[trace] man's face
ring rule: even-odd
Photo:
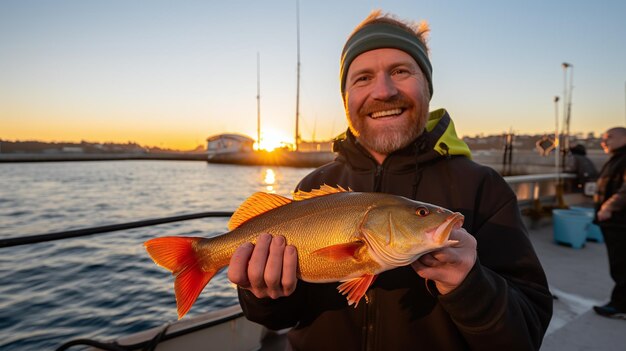
[[[350,65],[347,75],[345,91],[346,110],[351,131],[364,146],[370,151],[385,155],[404,147],[414,140],[424,129],[428,116],[428,107],[429,95],[425,77],[414,59],[408,54],[400,50],[388,48],[384,48],[366,52],[356,57]]]
[[[604,152],[608,154],[613,152],[617,149],[625,145],[626,145],[626,135],[623,135],[620,133],[612,131],[608,131],[602,135],[601,144],[602,149],[603,148]]]

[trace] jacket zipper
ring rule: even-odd
[[[374,290],[370,290],[365,294],[368,300],[366,306],[365,338],[364,336],[365,342],[364,346],[362,349],[366,351],[371,351],[376,350],[375,345],[375,333],[374,326],[376,319],[375,296],[376,295]]]
[[[375,337],[374,324],[376,319],[375,312],[376,314],[375,303],[375,294],[374,290],[368,290],[366,293],[367,302],[365,306],[365,312],[363,334],[363,341],[362,350],[367,351],[375,350]],[[382,192],[382,187],[383,165],[377,163],[374,178],[374,185],[373,192]]]
[[[373,191],[375,192],[379,192],[381,191],[382,177],[383,166],[377,163],[374,178],[374,187]]]

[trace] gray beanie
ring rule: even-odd
[[[365,52],[382,48],[392,48],[401,50],[405,52],[415,59],[427,81],[431,98],[433,93],[432,76],[432,67],[427,53],[427,49],[424,43],[417,38],[415,34],[393,24],[382,22],[367,24],[351,35],[344,46],[342,53],[340,70],[341,84],[341,93],[343,98],[345,95],[345,87],[348,69],[353,60],[359,55]]]

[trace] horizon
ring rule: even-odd
[[[104,3],[69,0],[52,2],[7,0],[0,3],[0,51],[6,54],[0,57],[0,139],[76,142],[80,140],[121,143],[131,140],[139,144],[186,151],[205,144],[206,138],[220,133],[240,133],[256,139],[257,97],[257,52],[260,56],[260,98],[263,139],[294,143],[297,67],[296,0],[276,0],[242,5],[238,1],[216,4],[195,0],[173,4],[167,1],[112,1]],[[409,20],[428,20],[431,30],[429,41],[434,89],[431,111],[442,106],[450,112],[460,137],[513,132],[517,134],[554,134],[555,114],[562,126],[564,106],[553,102],[554,97],[563,95],[564,77],[563,62],[572,63],[573,85],[571,133],[598,134],[626,122],[626,47],[624,43],[626,3],[614,0],[596,2],[559,0],[548,3],[538,0],[510,4],[485,0],[469,3],[446,1],[347,1],[339,3],[324,1],[300,2],[301,71],[300,126],[302,140],[327,140],[345,131],[347,124],[338,86],[339,57],[344,41],[355,26],[376,7]]]
[[[4,142],[15,143],[25,143],[29,142],[38,143],[63,144],[80,144],[84,143],[94,145],[104,145],[108,144],[121,145],[137,145],[144,148],[153,149],[158,149],[182,152],[189,152],[196,151],[200,148],[206,149],[206,142],[189,149],[179,149],[154,145],[144,144],[132,140],[122,141],[97,141],[81,139],[80,141],[56,140],[43,140],[27,139],[21,140],[17,139],[11,140],[0,138],[0,143]],[[574,140],[590,140],[589,135],[593,134],[591,140],[598,139],[602,136],[591,132],[579,132],[577,133],[571,133],[570,138]],[[459,136],[459,138],[463,139],[467,138],[472,139],[504,137],[504,133],[488,134],[484,135],[482,134],[472,135],[474,136],[467,135]],[[550,133],[531,133],[515,134],[516,137],[537,137],[554,135],[554,132]],[[326,139],[322,140],[301,140],[301,143],[321,143],[332,142],[333,139]],[[0,145],[0,154],[2,149]]]

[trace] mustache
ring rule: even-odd
[[[394,109],[399,108],[406,108],[412,106],[411,100],[406,97],[402,94],[397,94],[384,101],[375,100],[367,102],[360,107],[359,111],[358,111],[360,115],[368,115],[376,112]]]

